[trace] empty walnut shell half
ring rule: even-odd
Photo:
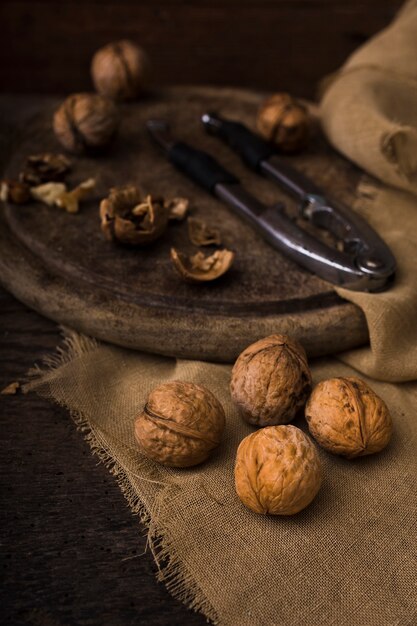
[[[307,146],[310,134],[310,122],[308,112],[305,106],[287,93],[278,93],[273,95],[263,102],[258,112],[257,121],[257,128],[260,134],[266,139],[273,142],[285,153],[292,153],[300,151]]]
[[[144,50],[129,40],[121,40],[107,45],[101,48],[95,53],[92,61],[91,70],[93,82],[97,91],[106,97],[117,100],[126,100],[136,98],[143,90],[149,81],[150,69],[150,64],[148,56]]]
[[[291,515],[297,513],[310,504],[319,490],[321,483],[321,465],[316,448],[312,442],[300,429],[290,426],[271,426],[257,431],[244,438],[238,447],[235,468],[235,485],[237,494],[244,505],[256,513],[278,515]]]
[[[233,367],[230,387],[233,400],[237,405],[242,416],[248,422],[257,426],[265,426],[288,423],[294,418],[299,410],[304,406],[311,388],[311,374],[308,366],[306,354],[302,346],[296,341],[285,335],[273,335],[253,343],[240,354]]]
[[[141,190],[134,186],[112,188],[108,197],[102,200],[100,206],[101,228],[108,240],[117,240],[125,244],[134,245],[141,245],[151,243],[161,236],[165,230],[168,222],[168,211],[161,198],[154,199],[150,195],[143,197]]]
[[[350,458],[372,454],[380,451],[389,443],[392,433],[392,420],[385,402],[362,380],[355,377],[330,379],[320,382],[314,389],[306,405],[305,414],[310,432],[319,444],[330,452]]]
[[[53,123],[54,132],[61,144],[69,151],[77,154],[90,151],[96,151],[102,148],[110,142],[116,132],[118,124],[118,116],[116,108],[113,102],[97,94],[81,93],[69,96],[54,114]]]
[[[161,385],[153,390],[148,397],[144,410],[135,420],[135,436],[139,447],[146,456],[164,465],[175,467],[189,467],[203,462],[220,443],[225,423],[225,414],[222,406],[213,394],[203,386],[188,382],[173,381]]]
[[[171,252],[171,258],[177,271],[186,282],[195,283],[208,282],[216,279],[225,274],[232,264],[234,259],[234,253],[226,249],[218,250],[206,257],[201,251],[190,257],[188,257],[172,247]]]

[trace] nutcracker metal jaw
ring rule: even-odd
[[[148,120],[147,127],[152,137],[164,151],[173,164],[200,185],[230,205],[232,209],[247,221],[272,245],[304,267],[333,284],[354,290],[374,292],[386,289],[394,277],[396,266],[395,258],[386,244],[364,219],[347,207],[328,200],[321,189],[277,155],[274,147],[260,139],[242,124],[222,118],[214,113],[207,113],[202,116],[202,121],[207,131],[223,140],[242,157],[246,164],[254,170],[271,178],[286,192],[296,199],[300,216],[319,228],[327,230],[340,242],[341,249],[327,244],[307,232],[286,215],[282,203],[269,208],[246,191],[235,176],[227,171],[210,155],[173,139],[166,120]]]

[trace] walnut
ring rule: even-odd
[[[197,218],[189,217],[187,221],[189,238],[192,243],[197,246],[217,245],[221,245],[221,240],[220,233],[217,229],[209,227],[204,221]]]
[[[97,94],[80,93],[69,96],[54,114],[53,123],[54,132],[61,144],[69,151],[77,154],[90,151],[96,151],[108,144],[115,134],[118,124],[118,117],[115,105],[109,100]]]
[[[319,490],[321,483],[321,464],[314,443],[299,429],[289,424],[289,426],[270,426],[259,430],[245,437],[238,447],[235,468],[235,485],[238,496],[244,505],[256,513],[279,515],[291,515],[297,513],[310,504]]]
[[[153,198],[149,195],[143,197],[141,190],[137,187],[131,185],[111,189],[108,198],[102,200],[100,206],[101,228],[108,240],[115,239],[123,243],[131,245],[138,245],[151,243],[161,236],[167,227],[168,219],[168,212],[161,198]]]
[[[37,186],[47,182],[56,181],[61,181],[69,171],[71,167],[71,161],[65,156],[61,154],[45,153],[34,155],[28,157],[25,170],[20,175],[20,180],[31,186]]]
[[[304,406],[311,388],[311,375],[307,362],[305,351],[299,343],[285,335],[273,335],[253,343],[240,354],[233,367],[230,389],[233,400],[237,405],[243,418],[250,423],[259,426],[266,426],[276,424],[285,424],[292,420],[300,409]]]
[[[150,68],[149,58],[144,50],[129,40],[124,40],[111,43],[99,49],[94,55],[91,66],[92,79],[96,89],[99,93],[111,99],[122,100],[134,99],[142,92],[149,80]]]
[[[10,202],[14,204],[25,204],[30,201],[31,197],[31,193],[29,185],[24,182],[19,181],[10,179],[1,181],[0,186],[0,200],[4,202]]]
[[[276,93],[263,102],[258,112],[257,119],[257,128],[260,134],[266,139],[273,142],[285,153],[292,153],[300,151],[306,147],[308,143],[310,132],[310,126],[308,113],[306,108],[294,98],[286,93]]]
[[[305,413],[310,432],[320,445],[330,452],[350,458],[372,454],[381,450],[388,444],[392,434],[392,420],[386,405],[363,380],[355,377],[329,379],[321,382],[314,388],[306,406]]]
[[[206,257],[202,252],[199,252],[189,258],[172,247],[171,252],[171,258],[177,271],[186,282],[195,283],[208,282],[216,279],[223,275],[229,269],[233,262],[234,258],[234,253],[226,249],[217,250],[212,254]]]
[[[60,182],[50,182],[31,188],[30,192],[33,198],[49,206],[53,206],[56,205],[58,200],[67,192],[67,188],[65,184]]]
[[[203,386],[188,382],[173,381],[161,385],[153,390],[148,397],[144,410],[135,420],[135,436],[140,449],[150,458],[164,465],[175,467],[189,467],[203,462],[219,444],[225,424],[225,414],[222,406],[213,394]]]

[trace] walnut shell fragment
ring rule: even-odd
[[[108,240],[117,240],[125,244],[134,245],[141,245],[151,243],[161,236],[167,227],[168,219],[168,212],[161,198],[154,198],[150,195],[143,197],[141,190],[133,185],[119,187],[111,189],[109,196],[101,201],[100,207],[101,229]]]
[[[96,151],[102,148],[111,141],[117,129],[119,119],[116,108],[113,102],[97,94],[80,93],[69,96],[57,110],[53,118],[53,127],[56,137],[67,150],[76,154],[91,151]]]
[[[20,180],[31,186],[37,186],[47,182],[62,181],[71,168],[71,162],[64,154],[44,153],[28,156],[25,169],[20,175]]]
[[[304,406],[311,388],[311,374],[308,366],[306,354],[302,346],[291,338],[285,335],[273,335],[253,343],[240,354],[233,367],[230,388],[232,397],[244,419],[248,422],[257,426],[266,426],[287,423],[294,419],[298,411]]]
[[[216,229],[209,227],[204,221],[197,218],[189,217],[187,221],[189,238],[192,243],[197,246],[221,245],[221,239],[220,232]]]
[[[184,220],[189,210],[189,199],[182,197],[176,197],[164,201],[164,205],[168,211],[168,219],[171,221],[180,221]]]
[[[321,381],[314,389],[306,405],[305,414],[310,432],[319,444],[330,452],[344,456],[350,459],[375,453],[381,451],[389,443],[392,433],[392,420],[385,402],[362,380],[355,377],[340,378]]]
[[[260,134],[266,139],[273,142],[285,153],[294,153],[302,150],[307,146],[310,134],[310,122],[308,112],[305,106],[287,93],[276,93],[263,102],[258,112],[257,121],[257,128]]]
[[[217,250],[212,254],[206,257],[201,251],[192,256],[188,257],[171,247],[171,258],[178,273],[186,282],[195,283],[208,282],[216,279],[225,274],[232,264],[235,256],[233,252],[226,249]]]
[[[148,397],[144,410],[135,420],[135,437],[141,451],[150,458],[164,465],[175,467],[189,467],[203,462],[220,443],[225,423],[225,414],[222,406],[215,396],[203,386],[188,382],[172,381],[161,385],[153,390]]]
[[[298,427],[290,426],[270,426],[253,433],[244,438],[238,447],[235,466],[235,485],[237,494],[244,505],[256,513],[278,515],[294,515],[309,505],[318,492],[321,485],[321,463],[316,448],[310,439]]]

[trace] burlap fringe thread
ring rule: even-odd
[[[82,433],[92,452],[114,477],[132,513],[138,516],[145,528],[147,537],[145,550],[150,549],[158,570],[157,577],[158,582],[163,582],[170,594],[189,608],[200,613],[215,625],[219,623],[215,611],[176,553],[168,527],[160,525],[158,512],[165,502],[176,493],[177,487],[158,480],[134,474],[120,462],[118,458],[111,455],[106,445],[102,429],[80,412],[72,411],[65,403],[54,398],[48,387],[48,380],[55,370],[76,358],[96,349],[99,344],[95,339],[80,334],[66,327],[60,327],[64,337],[62,345],[57,347],[55,354],[45,356],[40,364],[37,364],[27,372],[27,381],[23,387],[24,394],[32,391],[35,386],[37,394],[67,409],[78,430]],[[156,482],[164,486],[153,503],[152,510],[148,510],[136,492],[128,476],[131,475],[142,480]]]

